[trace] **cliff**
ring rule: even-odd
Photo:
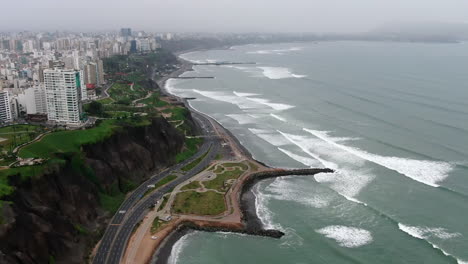
[[[82,147],[82,153],[64,154],[65,165],[50,168],[43,176],[24,179],[13,176],[9,178],[16,191],[4,199],[12,202],[4,205],[0,208],[3,218],[0,227],[0,263],[83,263],[90,249],[99,237],[111,215],[103,209],[101,195],[122,194],[148,178],[150,174],[172,164],[177,153],[183,148],[184,137],[164,119],[154,119],[150,126],[138,127],[124,127],[102,142]]]

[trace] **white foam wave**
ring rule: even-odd
[[[445,240],[454,238],[462,236],[458,233],[449,232],[447,229],[439,227],[435,228],[416,226],[411,226],[398,223],[399,229],[411,236],[419,239],[424,240],[429,243],[432,247],[441,251],[444,255],[452,257],[456,259],[458,264],[468,264],[466,261],[459,259],[445,251],[440,247],[434,243],[429,240],[432,238],[437,238]]]
[[[233,93],[237,96],[242,97],[257,96],[260,94],[252,93],[245,93],[233,91]]]
[[[248,109],[257,108],[260,106],[250,101],[245,98],[233,95],[228,93],[212,91],[205,91],[194,89],[193,90],[194,92],[211,99],[219,101],[225,102],[236,105],[241,109]]]
[[[314,179],[318,182],[326,185],[337,192],[348,200],[364,204],[355,198],[360,192],[364,188],[376,177],[368,171],[361,169],[363,162],[361,159],[356,160],[356,158],[349,154],[333,147],[326,143],[317,139],[302,136],[294,135],[278,131],[281,134],[292,143],[301,149],[302,151],[321,163],[326,167],[335,170],[335,173],[319,174],[314,175]]]
[[[304,129],[304,130],[326,142],[340,149],[359,157],[398,172],[412,179],[433,187],[438,187],[438,184],[449,176],[449,172],[453,170],[453,167],[450,163],[438,161],[422,160],[418,160],[396,157],[382,156],[370,153],[360,149],[343,145],[336,142],[333,137],[328,136],[326,132],[308,129]]]
[[[240,125],[247,124],[256,123],[256,119],[247,114],[228,114],[230,115],[225,115],[237,121]]]
[[[321,234],[336,241],[340,246],[350,248],[355,248],[363,246],[372,242],[373,238],[371,232],[367,230],[359,228],[337,225],[328,226],[314,231]]]
[[[249,128],[250,131],[255,134],[263,134],[268,133],[272,133],[276,132],[274,130],[262,129],[253,128]]]
[[[291,143],[284,138],[284,137],[277,133],[264,133],[265,132],[254,129],[249,128],[249,130],[257,136],[274,146],[282,146],[290,144]],[[262,133],[258,133],[260,132],[264,132]]]
[[[275,110],[281,111],[290,109],[296,107],[291,105],[279,103],[271,103],[270,100],[266,99],[258,98],[254,98],[246,97],[248,100],[270,107]]]
[[[271,116],[276,119],[284,122],[286,122],[288,121],[284,118],[274,114],[270,113],[270,117]]]
[[[259,218],[263,225],[265,229],[272,229],[281,230],[283,229],[280,224],[277,224],[273,223],[273,212],[268,209],[267,207],[268,199],[268,195],[263,193],[259,190],[261,184],[256,184],[252,192],[254,194],[255,198],[255,206],[257,217]]]
[[[398,225],[400,230],[401,230],[409,234],[414,237],[421,239],[427,239],[433,237],[435,237],[441,239],[449,239],[461,236],[461,234],[459,233],[453,233],[448,231],[447,229],[438,227],[436,228],[413,226],[406,225],[399,223]]]
[[[187,244],[187,241],[189,237],[196,233],[197,232],[193,232],[186,235],[181,238],[174,244],[172,248],[171,253],[168,259],[168,264],[174,264],[178,263],[179,258],[182,251]]]
[[[176,88],[176,85],[178,81],[177,79],[170,78],[172,79],[168,79],[165,83],[165,89],[168,93],[176,95],[176,91],[177,92],[181,90]]]
[[[286,110],[295,107],[287,104],[277,103],[273,103],[266,99],[258,98],[253,98],[245,96],[239,96],[235,94],[228,93],[215,91],[206,91],[194,89],[192,91],[208,98],[236,105],[241,109],[258,109],[265,108],[265,106],[278,111]]]
[[[291,181],[285,178],[277,178],[273,183],[268,186],[267,191],[272,193],[270,197],[279,200],[297,202],[303,205],[312,207],[317,208],[322,208],[327,207],[330,203],[332,198],[324,193],[317,190],[311,192],[310,185],[306,183],[302,184],[299,184],[296,182]]]
[[[284,153],[291,158],[307,166],[312,167],[316,167],[320,166],[320,164],[317,160],[299,155],[295,154],[292,152],[279,147],[278,148],[279,150]]]
[[[243,72],[250,74],[251,77],[263,77],[262,71],[259,69],[255,67],[250,67],[231,65],[223,65],[223,67],[227,68],[231,68],[242,71]]]
[[[270,79],[276,79],[295,78],[301,78],[308,77],[305,75],[298,75],[291,73],[291,72],[288,68],[280,67],[257,67],[263,71],[264,76]]]
[[[262,54],[260,55],[271,54],[282,55],[286,53],[295,51],[299,51],[303,49],[302,47],[291,47],[293,48],[283,49],[277,49],[265,50],[261,50],[246,52],[249,54]]]

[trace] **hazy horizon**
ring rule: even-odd
[[[20,4],[9,0],[1,6],[4,11],[0,17],[0,31],[37,30],[56,30],[95,31],[116,29],[126,27],[150,31],[197,32],[322,32],[348,33],[365,32],[384,25],[399,23],[418,23],[429,22],[452,23],[468,23],[468,2],[460,0],[416,0],[410,1],[399,0],[380,2],[373,0],[342,1],[338,0],[291,0],[287,2],[260,0],[251,1],[241,0],[234,1],[226,0],[201,0],[194,2],[179,0],[162,0],[158,1],[142,0],[127,1],[119,0],[100,0],[99,2],[90,0],[74,1],[44,0],[40,1],[26,0]]]

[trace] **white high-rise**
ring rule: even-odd
[[[12,121],[12,114],[11,110],[9,92],[7,91],[0,91],[0,122],[7,122]]]
[[[48,119],[53,121],[74,124],[80,123],[81,109],[81,94],[82,84],[80,72],[75,70],[47,69],[49,70],[44,70],[44,83],[46,91],[46,98]]]

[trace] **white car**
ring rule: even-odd
[[[151,239],[155,240],[159,237],[156,236],[151,236]]]

